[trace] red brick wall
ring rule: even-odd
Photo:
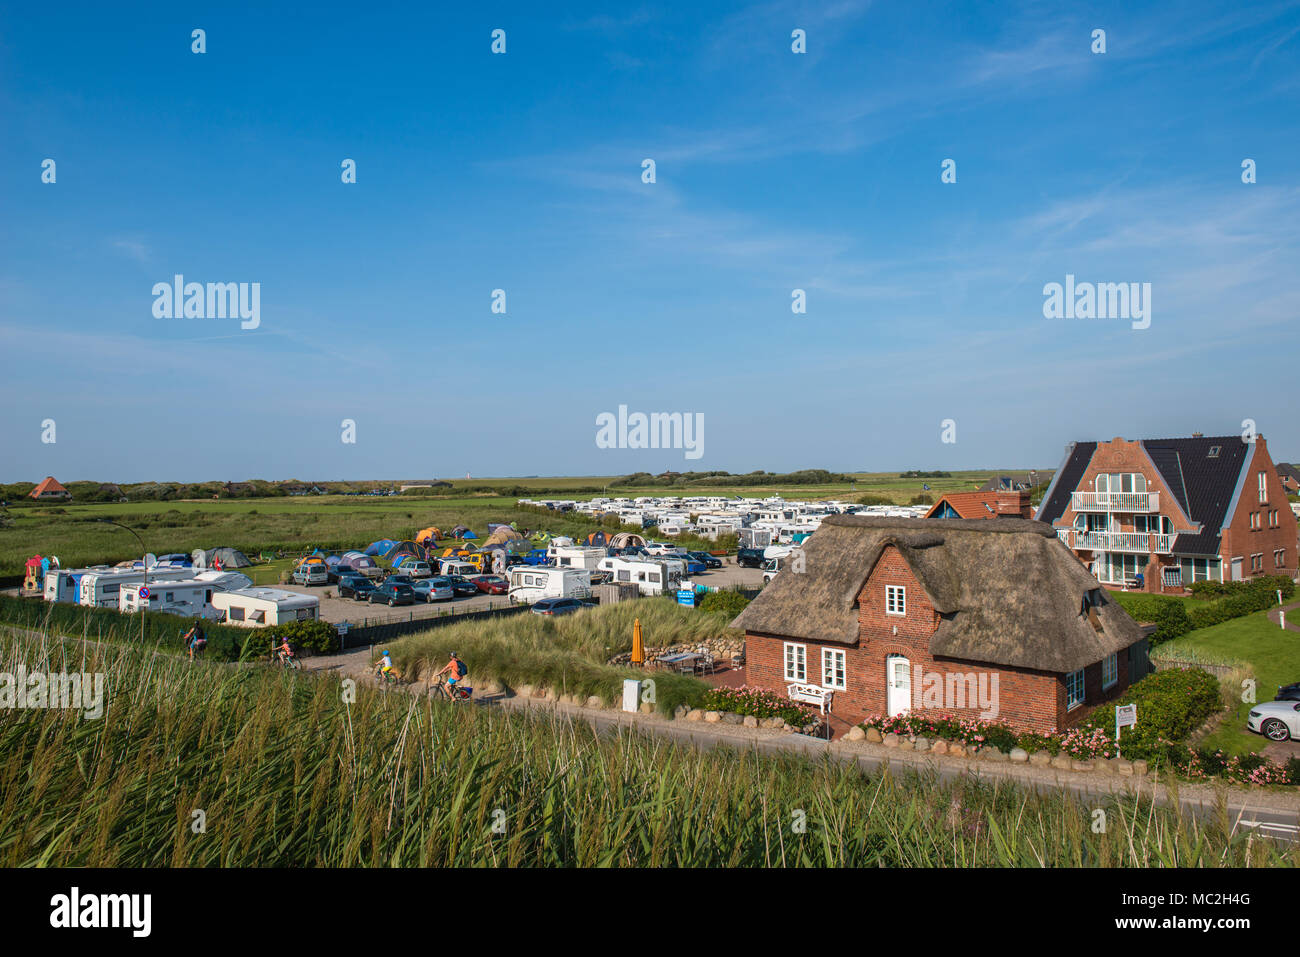
[[[1297,524],[1263,437],[1257,437],[1236,509],[1222,537],[1221,550],[1224,580],[1231,580],[1231,559],[1241,556],[1243,579],[1264,575],[1284,573],[1294,577],[1296,573]],[[1267,504],[1259,503],[1257,474],[1262,471],[1266,476]],[[1252,571],[1250,556],[1263,553],[1263,569]],[[1274,552],[1284,548],[1284,568],[1275,567]],[[1269,511],[1277,511],[1278,528],[1269,528]],[[1259,512],[1259,528],[1252,530],[1250,526],[1251,512]]]

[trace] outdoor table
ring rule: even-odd
[[[693,665],[694,660],[701,656],[697,654],[688,652],[684,652],[661,657],[656,661],[660,666],[672,669],[682,667],[689,663]]]

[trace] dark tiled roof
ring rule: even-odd
[[[1199,534],[1179,534],[1172,547],[1175,553],[1217,555],[1220,543],[1220,532],[1252,446],[1236,435],[1230,436],[1143,440],[1142,445],[1160,472],[1165,484],[1191,519],[1203,527]],[[1215,446],[1219,449],[1216,457],[1209,457]]]
[[[1066,462],[1055,478],[1050,497],[1042,503],[1036,518],[1051,525],[1062,516],[1070,502],[1071,494],[1077,487],[1097,447],[1097,442],[1080,442],[1075,444]]]

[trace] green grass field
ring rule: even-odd
[[[1256,683],[1256,698],[1261,702],[1272,700],[1278,686],[1300,681],[1300,634],[1284,631],[1268,620],[1266,611],[1253,614],[1195,631],[1155,649],[1154,655],[1170,653],[1198,658],[1214,663],[1242,662],[1248,667]],[[1230,754],[1259,753],[1268,742],[1261,736],[1252,734],[1245,729],[1245,720],[1252,704],[1239,701],[1241,688],[1233,687],[1237,703],[1215,732],[1204,740],[1200,746],[1221,749]]]
[[[13,525],[0,528],[0,577],[21,575],[23,563],[34,554],[57,556],[65,568],[139,557],[139,546],[129,532],[97,522],[101,517],[136,528],[150,551],[159,554],[230,545],[255,558],[260,551],[300,552],[317,546],[329,549],[361,547],[378,538],[408,538],[431,524],[445,530],[462,523],[482,534],[488,522],[517,523],[519,528],[542,529],[555,534],[583,535],[597,527],[590,519],[518,509],[515,495],[478,494],[454,496],[307,496],[252,499],[75,504],[24,504],[7,510]],[[779,494],[786,498],[855,500],[870,493],[902,504],[921,492],[922,483],[931,485],[933,498],[946,491],[974,489],[993,472],[958,472],[945,479],[899,479],[897,473],[862,474],[856,483],[822,486],[779,485],[759,487],[609,489],[611,496],[690,494],[760,496]],[[574,477],[562,479],[475,479],[472,484],[545,488],[566,483],[574,487],[596,486],[603,477]]]

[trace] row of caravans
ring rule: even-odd
[[[597,561],[594,568],[571,565],[517,566],[510,571],[508,595],[511,602],[531,604],[546,598],[588,598],[591,594],[591,571],[607,572],[612,582],[636,584],[639,594],[646,596],[673,594],[679,589],[686,573],[686,562],[671,557],[638,559],[628,559],[606,556]],[[575,562],[587,556],[567,556]]]
[[[215,596],[220,593],[250,589],[254,583],[242,573],[231,571],[202,571],[194,574],[192,578],[179,580],[156,580],[151,571],[150,580],[147,585],[142,581],[122,584],[119,593],[119,610],[128,613],[145,610],[189,617],[199,617],[216,620],[222,616],[214,601]]]

